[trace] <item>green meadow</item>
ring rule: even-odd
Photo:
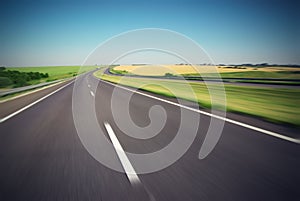
[[[86,72],[91,70],[96,69],[96,66],[82,66],[84,67],[78,66],[42,66],[40,67],[8,67],[4,70],[7,71],[12,71],[27,72],[25,73],[33,72],[46,73],[50,76],[43,78],[32,80],[27,81],[26,85],[32,85],[41,83],[46,82],[57,80],[74,77],[78,74]],[[14,87],[14,85],[10,85],[6,87],[4,88],[10,88]]]
[[[226,84],[225,86],[227,104],[226,102],[226,110],[230,112],[241,113],[261,118],[273,122],[293,126],[300,127],[300,104],[299,106],[300,89],[296,88],[280,88],[244,86]],[[187,82],[196,96],[186,90],[186,82],[175,80],[168,80],[148,79],[133,77],[122,77],[103,74],[103,71],[98,71],[94,73],[94,75],[104,80],[115,83],[136,88],[139,86],[145,85],[140,89],[169,97],[175,97],[174,93],[178,98],[193,101],[198,103],[200,107],[207,108],[211,108],[211,97],[208,88],[214,88],[218,90],[218,86],[215,84],[210,84],[207,86],[201,82]],[[221,108],[223,103],[216,107]]]
[[[50,81],[60,79],[76,76],[80,69],[80,73],[86,72],[92,70],[96,68],[96,66],[85,66],[81,68],[81,66],[42,66],[40,67],[10,67],[6,69],[9,70],[16,70],[22,72],[34,72],[47,73],[49,74],[49,78],[48,78]]]

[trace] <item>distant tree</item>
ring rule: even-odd
[[[39,72],[35,72],[34,75],[35,75],[35,79],[40,79],[41,77],[40,73]]]
[[[261,63],[260,66],[268,66],[268,63]]]
[[[5,85],[7,86],[11,84],[14,84],[14,87],[20,87],[25,86],[30,84],[28,82],[32,80],[38,80],[42,78],[48,78],[50,74],[46,73],[34,72],[22,72],[14,70],[7,70],[3,67],[4,68],[0,67],[0,77],[2,77],[1,81],[2,83],[1,87],[3,87]],[[7,78],[8,79],[3,79],[3,78]]]
[[[173,77],[176,76],[171,73],[165,73],[165,75],[163,76],[168,77]]]
[[[28,83],[27,83],[25,78],[21,77],[19,77],[15,80],[15,83],[14,87],[20,87],[28,85]]]
[[[239,66],[250,66],[251,67],[255,65],[248,63],[244,63],[246,64],[242,64]]]
[[[12,84],[12,82],[9,78],[5,77],[0,77],[0,87],[4,87],[8,86]]]

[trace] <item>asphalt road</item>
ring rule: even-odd
[[[72,104],[72,97],[74,82],[70,84],[48,97],[0,124],[0,200],[6,201],[23,200],[41,201],[68,200],[76,201],[101,200],[113,201],[128,200],[186,201],[199,200],[243,200],[297,200],[300,196],[300,145],[230,123],[225,123],[221,138],[213,151],[204,160],[199,160],[198,155],[209,125],[211,117],[190,111],[185,112],[192,118],[201,118],[200,125],[195,139],[185,154],[178,160],[168,167],[156,172],[145,174],[137,174],[138,182],[133,183],[126,174],[111,169],[100,163],[86,150],[81,141],[75,126],[72,109],[81,107],[79,118],[87,126],[82,128],[86,135],[91,135],[97,131],[90,125],[93,120],[92,114],[88,113],[91,109],[95,108],[96,119],[99,125],[98,137],[104,136],[109,142],[111,138],[103,122],[108,122],[124,150],[130,153],[142,154],[157,151],[170,144],[178,131],[180,122],[180,110],[177,106],[138,94],[133,95],[130,102],[129,112],[134,122],[141,127],[147,126],[150,122],[148,111],[153,105],[159,105],[165,109],[167,117],[166,123],[158,135],[146,140],[133,138],[125,134],[117,126],[111,110],[111,99],[114,86],[104,82],[100,82],[90,74],[85,74],[79,78],[76,84],[79,90],[77,95],[80,105]],[[21,108],[44,95],[46,91],[33,95],[0,105],[1,108],[5,106],[1,118],[14,110]],[[112,144],[107,144],[107,150],[100,146],[94,153],[98,153],[106,160],[118,168],[124,168],[116,152],[109,152],[115,150]],[[126,117],[124,113],[118,112],[124,109],[124,100],[130,95],[129,91],[120,89],[114,98],[116,115],[120,121]],[[289,129],[263,122],[235,117],[255,124],[281,133]],[[183,128],[186,135],[191,134],[192,125]],[[157,162],[168,161],[162,155]],[[154,112],[153,116],[158,118],[162,114]],[[140,164],[131,161],[134,167]],[[91,105],[94,100],[96,105]],[[149,166],[153,165],[149,160]]]

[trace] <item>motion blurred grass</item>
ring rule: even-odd
[[[264,71],[256,70],[258,71],[251,70],[253,71],[235,72],[228,72],[220,73],[220,76],[223,78],[262,78],[262,79],[266,78],[270,78],[277,79],[275,78],[288,79],[300,79],[300,71],[278,71],[274,72],[270,71]],[[192,76],[201,76],[206,77],[206,74],[184,74],[181,76],[187,77]]]
[[[242,113],[262,118],[268,121],[300,127],[300,107],[299,103],[300,93],[300,89],[292,88],[271,88],[263,87],[241,86],[225,84],[227,103],[226,110],[232,112]],[[198,102],[200,106],[207,108],[211,108],[211,99],[206,85],[203,83],[188,82],[196,95],[196,100],[191,93],[186,91],[186,85],[181,81],[149,79],[114,76],[103,74],[103,71],[96,71],[94,75],[108,81],[121,84],[126,86],[135,87],[139,86],[142,84],[146,85],[140,89],[170,97],[175,97],[172,93],[163,86],[167,86],[172,92],[176,92],[178,98],[194,101]],[[209,84],[209,87],[216,87],[216,84]]]
[[[273,78],[290,79],[300,79],[300,71],[279,71],[273,72],[261,71],[257,70],[259,71],[238,72],[220,73],[222,74],[220,74],[222,78]]]

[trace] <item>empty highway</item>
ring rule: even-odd
[[[163,201],[223,201],[230,200],[245,201],[262,200],[283,201],[299,199],[300,173],[300,146],[297,140],[293,141],[270,135],[230,122],[225,122],[221,137],[213,151],[205,159],[199,160],[199,153],[208,129],[211,120],[210,116],[186,109],[184,113],[192,119],[200,119],[196,136],[191,145],[179,160],[163,169],[145,174],[134,173],[128,174],[114,170],[97,161],[95,157],[89,153],[82,142],[83,135],[94,135],[95,129],[89,126],[94,119],[89,111],[95,109],[96,120],[99,126],[99,132],[95,139],[106,139],[112,143],[96,142],[94,153],[98,153],[109,163],[114,165],[118,169],[128,171],[141,168],[127,153],[143,154],[159,151],[171,143],[179,129],[181,112],[180,107],[169,103],[177,100],[164,98],[158,95],[152,95],[168,101],[163,101],[135,92],[130,99],[129,113],[133,121],[142,128],[150,124],[149,109],[154,105],[164,109],[167,118],[162,129],[154,137],[140,135],[146,139],[137,139],[124,133],[116,123],[116,118],[122,123],[128,120],[122,111],[126,108],[125,101],[132,94],[130,90],[119,88],[114,96],[114,107],[112,112],[112,98],[115,85],[100,81],[89,72],[77,78],[76,84],[78,93],[73,95],[74,82],[70,81],[42,91],[10,101],[1,103],[0,144],[0,200],[7,201],[29,200],[34,201],[119,201],[123,200],[136,201],[150,200]],[[288,134],[288,139],[296,139],[297,131],[291,129],[249,118],[231,115],[232,118],[248,125],[256,126],[276,133]],[[182,127],[184,133],[188,136],[193,132],[193,125]],[[169,160],[162,155],[157,162],[159,163]],[[155,115],[156,110],[152,110],[153,116],[159,118],[161,113]],[[78,109],[79,116],[75,118],[74,109]],[[148,164],[141,164],[151,167],[153,161],[149,160]],[[78,123],[86,126],[78,127]]]

